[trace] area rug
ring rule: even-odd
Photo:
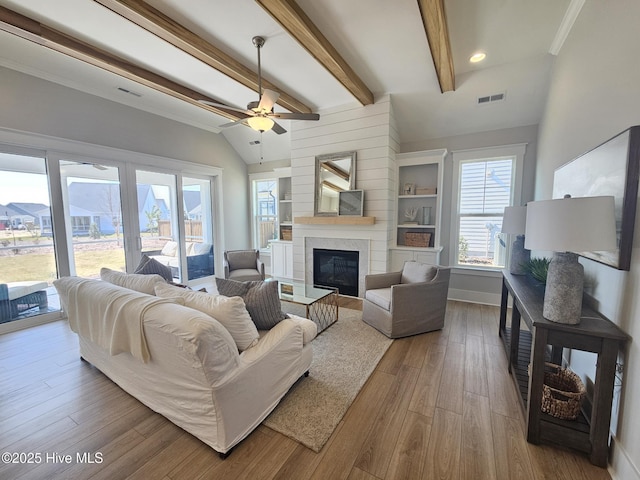
[[[363,312],[340,308],[338,321],[322,332],[313,342],[313,358],[309,376],[298,381],[264,422],[264,425],[293,439],[318,453],[331,435],[360,390],[390,345],[393,341],[360,320]],[[293,311],[283,303],[283,310],[293,313],[300,313]]]

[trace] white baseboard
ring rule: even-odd
[[[449,288],[448,293],[448,299],[451,300],[473,303],[483,304],[495,306],[499,306],[501,301],[501,294],[496,294],[466,290]]]
[[[616,442],[615,436],[611,438],[611,447],[612,453],[608,467],[608,471],[612,479],[613,480],[640,480],[640,471],[620,444]]]

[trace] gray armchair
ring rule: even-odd
[[[265,276],[264,263],[259,259],[259,250],[235,250],[233,251],[224,251],[224,278],[239,281],[243,281],[264,280]]]
[[[366,275],[365,280],[365,295],[363,301],[363,321],[391,338],[410,336],[443,328],[447,302],[447,298],[450,275],[450,268],[445,267],[424,265],[417,262],[406,262],[401,272]]]

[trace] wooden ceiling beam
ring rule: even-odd
[[[418,0],[418,4],[435,68],[442,93],[455,90],[455,76],[447,23],[444,5],[444,0]]]
[[[293,0],[255,0],[292,36],[354,96],[362,105],[368,105],[374,103],[373,94],[342,57],[304,12]]]
[[[161,12],[141,0],[93,0],[185,52],[254,91],[258,93],[258,75],[229,55],[214,46]],[[262,78],[263,87],[276,91],[281,95],[276,103],[292,112],[299,113],[312,113],[311,108],[282,89]]]
[[[321,169],[322,168],[332,173],[338,177],[348,182],[349,180],[349,172],[347,172],[331,161],[326,161],[322,163]]]
[[[242,119],[248,116],[220,108],[202,104],[197,100],[205,100],[220,103],[217,99],[211,98],[198,92],[152,72],[135,65],[121,58],[76,39],[27,17],[4,7],[0,6],[0,29],[20,37],[100,68],[156,90],[201,108],[208,110],[232,120]]]

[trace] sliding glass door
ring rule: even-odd
[[[187,266],[187,277],[189,281],[208,276],[214,275],[214,241],[213,222],[211,180],[188,177],[182,177],[182,190],[184,209],[185,243]]]
[[[180,188],[176,188],[179,180],[178,175],[145,170],[136,170],[136,183],[141,252],[169,267],[176,282],[186,282],[214,274],[214,242],[211,179],[180,176]],[[176,208],[179,203],[183,208]]]
[[[136,170],[136,178],[137,200],[138,207],[137,218],[140,231],[140,240],[141,252],[170,268],[175,281],[180,281],[182,277],[181,253],[183,248],[178,220],[177,197],[177,180],[176,175],[142,170]]]
[[[53,233],[51,227],[51,219],[50,198],[45,157],[41,156],[4,153],[0,151],[0,324],[21,320],[38,315],[59,311],[59,301],[52,283],[57,277],[57,271]]]
[[[59,300],[52,282],[60,276],[73,275],[88,278],[99,278],[101,267],[134,273],[143,252],[170,267],[175,282],[192,283],[213,275],[216,240],[214,221],[218,207],[214,201],[216,169],[195,165],[186,177],[173,164],[165,163],[163,171],[125,158],[113,159],[106,153],[105,157],[31,149],[2,144],[0,150],[0,333],[51,320],[61,318]]]
[[[119,169],[95,163],[60,160],[60,169],[65,215],[65,221],[71,274],[87,278],[100,278],[100,268],[105,267],[119,271],[126,271],[123,223]]]

